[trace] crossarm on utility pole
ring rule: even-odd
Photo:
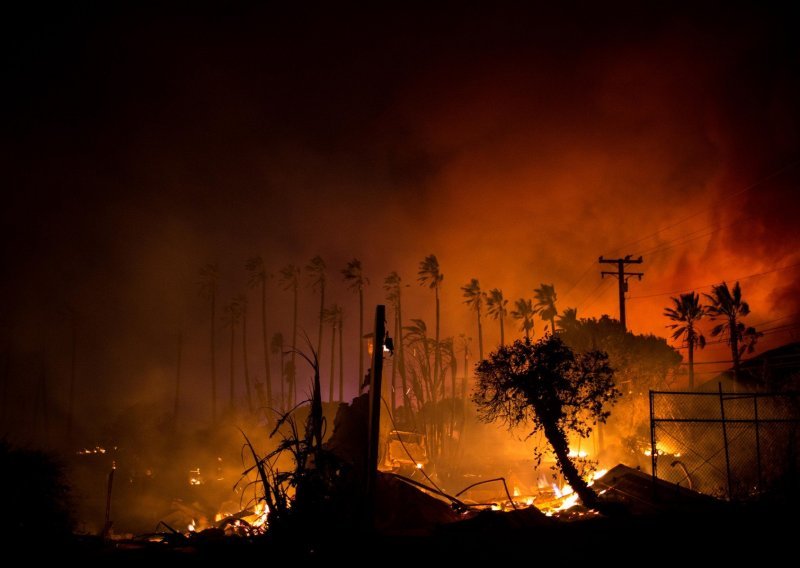
[[[617,265],[617,271],[601,271],[601,277],[603,278],[607,275],[616,277],[618,278],[620,314],[619,318],[623,328],[623,330],[627,330],[626,321],[625,298],[624,294],[628,291],[627,279],[632,276],[636,276],[640,281],[644,273],[638,272],[626,272],[624,267],[628,264],[640,264],[644,261],[641,256],[637,259],[633,259],[632,255],[628,255],[623,258],[615,259],[606,259],[602,256],[599,257],[599,263],[604,264],[613,264]]]

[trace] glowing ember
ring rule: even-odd
[[[100,446],[96,446],[91,449],[82,449],[77,451],[77,455],[85,455],[100,454],[104,454],[108,451],[106,449]]]
[[[201,476],[199,467],[189,471],[189,485],[195,486],[203,484],[204,482]]]

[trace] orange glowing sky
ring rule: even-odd
[[[485,289],[500,287],[511,302],[543,283],[555,283],[559,308],[577,307],[580,316],[618,315],[615,279],[600,280],[598,256],[643,255],[644,280],[631,282],[627,324],[634,332],[665,334],[663,311],[671,293],[693,289],[706,293],[714,282],[740,280],[753,312],[748,322],[774,330],[762,339],[764,349],[797,338],[800,261],[797,184],[800,179],[798,36],[787,14],[752,7],[651,12],[637,4],[609,9],[465,8],[402,12],[251,9],[226,13],[76,12],[19,15],[9,59],[13,104],[7,107],[4,161],[10,194],[3,209],[3,333],[19,400],[30,398],[42,355],[55,384],[54,404],[63,404],[71,309],[79,322],[79,368],[86,409],[118,408],[132,401],[158,405],[170,393],[176,329],[184,328],[190,403],[206,413],[208,316],[196,288],[198,267],[218,261],[223,275],[221,302],[246,289],[245,259],[261,253],[274,272],[289,261],[302,265],[319,253],[330,266],[330,299],[345,304],[349,337],[354,341],[357,303],[338,275],[350,258],[360,258],[372,283],[367,292],[369,310],[385,299],[380,284],[388,271],[397,270],[409,284],[405,316],[433,320],[432,294],[415,283],[418,262],[435,252],[443,270],[443,335],[477,334],[459,288],[475,276]],[[272,285],[273,330],[288,333],[289,295]],[[304,287],[301,324],[315,338],[315,296]],[[225,333],[219,338],[220,381],[227,381]],[[712,345],[698,358],[712,362],[724,357],[724,346]],[[486,322],[486,347],[497,341],[496,323]],[[254,328],[252,372],[260,365]]]

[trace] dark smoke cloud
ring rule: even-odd
[[[406,316],[433,319],[432,295],[415,283],[418,261],[436,252],[444,270],[444,334],[476,333],[458,287],[477,276],[486,288],[501,287],[508,298],[529,297],[539,283],[556,283],[561,307],[577,306],[581,315],[617,314],[614,282],[599,280],[598,255],[644,254],[645,280],[631,282],[631,296],[679,290],[764,271],[797,262],[798,112],[798,38],[786,13],[749,6],[654,9],[636,6],[555,8],[518,7],[351,11],[329,8],[154,12],[145,8],[17,14],[11,20],[6,58],[12,104],[6,108],[3,163],[10,189],[2,213],[3,319],[13,364],[9,377],[28,395],[35,387],[37,354],[45,353],[55,384],[53,397],[62,407],[68,370],[70,309],[78,320],[81,407],[111,416],[132,402],[169,400],[178,328],[184,330],[188,405],[207,415],[208,312],[197,288],[199,266],[218,261],[223,275],[221,302],[246,289],[244,261],[261,253],[274,272],[289,261],[301,265],[320,253],[330,266],[330,298],[345,305],[350,343],[356,341],[356,299],[337,274],[350,258],[360,257],[371,280],[366,306],[382,302],[381,280],[392,269],[408,282]],[[797,313],[797,272],[781,271],[742,282],[758,321]],[[662,313],[670,295],[630,300],[629,323],[636,331],[664,333]],[[289,295],[272,282],[273,329],[288,333]],[[315,339],[314,296],[302,289],[302,327]],[[227,338],[222,329],[217,348],[221,393],[227,381]],[[251,372],[261,368],[254,321]],[[497,340],[497,322],[487,322],[487,347]],[[350,346],[348,372],[357,369]]]

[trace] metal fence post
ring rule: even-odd
[[[650,389],[649,394],[650,420],[651,442],[651,458],[652,480],[652,486],[654,501],[657,497],[656,493],[657,491],[657,447],[655,423],[654,404],[654,392]]]
[[[755,433],[756,449],[757,471],[757,475],[758,491],[761,491],[763,487],[762,478],[762,466],[761,462],[760,439],[758,409],[758,394],[753,394],[754,410],[754,417]]]
[[[733,500],[732,483],[730,465],[729,449],[726,424],[722,386],[721,382],[718,383],[719,389],[719,395],[721,416],[721,420],[725,455],[728,492],[728,499]]]

